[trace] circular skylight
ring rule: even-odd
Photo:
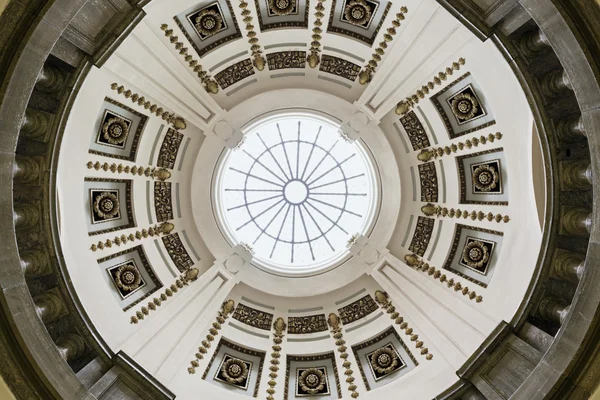
[[[366,233],[372,222],[376,195],[374,169],[360,143],[348,143],[338,133],[339,126],[321,116],[304,113],[287,113],[265,118],[246,129],[244,143],[237,149],[228,153],[222,163],[217,190],[221,221],[232,243],[247,243],[254,251],[254,264],[285,275],[306,275],[335,267],[348,255],[347,242],[353,235]]]

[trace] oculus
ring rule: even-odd
[[[130,259],[122,263],[107,269],[107,271],[113,282],[120,296],[125,299],[145,286],[147,285],[143,278],[140,271],[137,266],[134,259]]]
[[[311,367],[309,368],[297,368],[296,373],[296,397],[321,396],[326,396],[330,394],[329,386],[326,367]]]
[[[461,265],[482,275],[486,275],[489,265],[490,265],[493,252],[495,246],[495,242],[488,240],[467,236],[466,240],[459,263]]]
[[[310,274],[337,266],[349,253],[346,243],[353,234],[365,232],[371,226],[374,214],[376,192],[374,172],[370,160],[359,143],[348,143],[341,138],[337,131],[339,126],[320,116],[298,112],[270,116],[249,127],[246,138],[239,151],[229,152],[223,160],[217,177],[216,194],[224,231],[232,243],[248,243],[254,251],[253,263],[270,271],[294,276]]]
[[[268,0],[267,2],[268,8],[268,12],[269,16],[284,16],[289,15],[298,14],[298,0]]]
[[[473,194],[502,194],[501,166],[499,158],[494,160],[487,161],[480,163],[472,164],[470,165],[472,176],[472,188]]]
[[[465,124],[476,119],[484,116],[487,114],[477,96],[472,86],[473,85],[467,85],[452,96],[447,99],[449,105],[456,120],[459,125]]]
[[[187,18],[193,27],[200,39],[200,40],[204,40],[218,33],[227,29],[227,25],[224,18],[221,10],[219,4],[216,2],[208,6],[199,10],[195,11],[187,16]]]
[[[343,13],[341,16],[341,21],[366,29],[368,29],[372,21],[372,17],[375,13],[379,4],[376,2],[365,0],[349,0],[344,4]]]
[[[100,189],[91,189],[90,193],[91,215],[93,224],[101,223],[121,219],[119,195],[119,190],[117,189],[104,190]]]
[[[250,372],[252,368],[252,362],[240,359],[227,354],[225,354],[214,378],[216,380],[236,387],[245,390],[248,388],[250,377]]]
[[[393,373],[406,367],[407,366],[394,347],[392,343],[389,343],[384,346],[377,349],[371,353],[367,354],[366,358],[367,358],[369,366],[374,377],[375,381],[377,381]]]
[[[101,123],[96,142],[103,145],[124,149],[126,144],[132,121],[109,110],[105,110]]]

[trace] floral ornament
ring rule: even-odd
[[[107,192],[103,192],[95,198],[93,206],[95,212],[100,218],[104,219],[108,219],[113,218],[117,215],[119,211],[120,205],[118,198],[113,193]]]
[[[238,384],[244,381],[248,376],[248,368],[245,362],[239,359],[231,358],[223,363],[221,370],[223,377],[230,383],[234,384]]]
[[[127,138],[129,131],[129,127],[125,120],[121,118],[117,117],[113,117],[108,119],[104,124],[102,128],[103,138],[111,144],[115,145],[119,145],[123,143]]]
[[[371,16],[371,11],[367,4],[365,0],[351,0],[346,6],[344,12],[345,17],[351,25],[359,26],[363,26],[370,20]]]
[[[489,248],[484,243],[480,241],[475,240],[468,243],[465,247],[463,251],[463,259],[465,263],[469,266],[473,268],[481,268],[489,261],[490,255]]]
[[[279,16],[283,16],[288,15],[292,13],[296,5],[296,1],[286,0],[269,0],[268,3],[270,9],[272,13]]]
[[[468,93],[460,93],[452,99],[451,106],[453,112],[458,119],[465,121],[472,119],[477,113],[479,109],[479,103],[475,97]]]
[[[135,266],[131,264],[127,264],[118,268],[115,274],[115,282],[118,287],[122,290],[126,292],[132,291],[136,289],[140,286],[142,278],[139,270]]]
[[[201,11],[195,19],[195,26],[197,30],[205,36],[211,36],[217,33],[223,26],[223,20],[221,16],[216,11],[211,9]]]
[[[382,375],[386,375],[392,372],[396,369],[399,364],[398,357],[394,351],[388,347],[382,347],[374,352],[371,356],[371,362],[373,369],[377,372]]]
[[[484,192],[488,192],[496,188],[500,178],[498,172],[494,166],[484,164],[477,167],[473,172],[473,185],[480,191]]]
[[[315,368],[310,368],[305,370],[300,374],[298,382],[303,391],[307,392],[308,394],[313,395],[317,394],[323,390],[325,386],[326,382],[326,377],[324,373],[320,370]]]

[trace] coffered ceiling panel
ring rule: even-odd
[[[261,31],[266,31],[275,29],[290,28],[308,28],[308,18],[310,7],[310,1],[290,0],[255,0],[255,4],[258,15],[259,26]]]
[[[187,9],[183,12],[176,15],[174,18],[176,22],[182,30],[200,57],[217,48],[227,43],[242,37],[236,18],[234,14],[232,5],[229,0],[219,0],[201,3]]]
[[[372,46],[391,6],[391,2],[387,1],[361,0],[333,0],[327,31],[327,32],[346,36],[364,43],[369,46]]]

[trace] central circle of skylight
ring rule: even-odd
[[[365,233],[372,224],[376,194],[374,169],[361,143],[345,141],[338,132],[339,126],[329,119],[316,114],[300,113],[287,113],[264,118],[248,127],[245,132],[245,140],[241,147],[228,153],[222,162],[216,192],[220,209],[220,220],[232,244],[245,243],[254,251],[253,263],[274,272],[289,275],[302,275],[313,274],[339,265],[349,254],[347,244],[353,235]]]

